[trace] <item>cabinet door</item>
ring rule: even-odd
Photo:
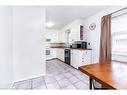
[[[57,58],[60,59],[60,49],[57,49]]]
[[[64,49],[57,49],[57,58],[61,60],[62,61],[64,61]]]
[[[66,32],[65,31],[61,31],[58,33],[58,38],[60,43],[61,42],[65,43],[66,41],[65,37],[66,39]]]
[[[75,66],[74,63],[75,60],[74,59],[75,55],[74,57],[74,50],[71,50],[71,66],[75,67],[73,66]]]
[[[73,66],[73,50],[71,50],[71,58],[70,62],[71,60],[70,65]]]
[[[91,50],[87,50],[89,51],[84,51],[82,54],[82,66],[85,65],[92,64],[91,57]]]
[[[51,54],[51,58],[56,58],[57,56],[57,54],[56,56],[57,52],[55,48],[50,48]]]
[[[61,59],[64,63],[64,49],[61,49]]]
[[[71,27],[71,31],[69,35],[69,43],[73,43],[75,41],[80,40],[80,25],[74,25],[72,29]]]
[[[73,50],[73,52],[72,61],[73,61],[71,65],[76,68],[78,69],[79,65],[80,67],[81,61],[81,52],[78,50]]]

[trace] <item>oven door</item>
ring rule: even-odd
[[[45,51],[46,55],[46,60],[48,60],[52,59],[52,49],[50,48],[46,48],[46,53]]]

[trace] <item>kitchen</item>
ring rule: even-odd
[[[80,18],[75,19],[64,25],[59,29],[55,24],[53,21],[52,24],[53,25],[49,26],[47,25],[47,30],[53,33],[52,31],[52,27],[55,27],[57,31],[55,32],[56,34],[55,39],[57,37],[57,40],[54,42],[52,42],[52,40],[49,41],[51,41],[49,45],[50,46],[48,46],[50,50],[54,51],[55,56],[51,57],[53,58],[48,58],[47,56],[48,61],[52,62],[54,60],[59,60],[59,61],[55,63],[61,63],[66,64],[78,70],[78,69],[83,72],[87,75],[92,77],[88,80],[88,77],[85,77],[84,81],[85,80],[91,81],[88,84],[90,85],[90,89],[94,88],[95,89],[107,89],[107,87],[110,88],[114,89],[111,85],[107,86],[106,84],[106,87],[102,85],[103,83],[104,82],[100,82],[101,78],[102,77],[106,78],[104,76],[97,76],[100,80],[93,78],[97,80],[97,81],[91,79],[94,77],[90,74],[92,73],[96,75],[96,71],[92,72],[90,72],[94,69],[90,70],[86,68],[86,71],[82,68],[88,67],[86,66],[92,64],[93,68],[95,63],[98,63],[99,57],[100,56],[99,53],[100,53],[99,48],[100,50],[99,44],[101,40],[100,39],[100,34],[99,32],[101,28],[99,27],[101,26],[100,21],[101,16],[107,13],[105,12],[111,10],[107,8],[107,10],[106,11],[98,13],[98,15],[96,15],[85,21],[82,17]],[[122,61],[118,56],[117,58],[114,56],[117,56],[113,54],[112,56],[112,60],[115,61],[119,61],[123,62],[125,59],[124,60],[122,56]],[[115,22],[112,24],[112,31],[116,30],[117,32],[116,27],[118,25],[114,24]],[[87,89],[88,86],[84,86],[83,88],[79,88],[82,89]],[[103,74],[99,72],[101,71],[97,69],[99,74],[102,75],[104,75]],[[47,39],[54,39],[55,38],[48,38],[49,36],[47,35]],[[50,20],[48,18],[47,23],[48,24],[48,19],[50,23],[51,20],[52,21],[50,17]],[[100,66],[100,65],[96,67],[95,68],[99,68]],[[114,19],[112,19],[112,23],[114,21]],[[124,27],[120,28],[123,30]],[[94,19],[97,17],[99,19]],[[101,70],[105,69],[105,68],[102,67],[103,69]],[[106,80],[107,84],[109,83]],[[119,66],[122,68],[124,67]],[[90,73],[87,72],[88,70]],[[109,69],[110,68],[106,68],[107,69]],[[115,6],[114,9],[115,11]],[[119,26],[118,22],[117,23]],[[64,12],[63,10],[62,12]],[[50,33],[48,34],[50,35]],[[110,73],[109,71],[108,73]],[[116,9],[117,11],[117,8]],[[100,18],[99,17],[100,15]],[[95,21],[92,21],[93,20]],[[59,62],[60,61],[62,62]]]
[[[13,7],[0,7],[2,16],[3,17],[9,29],[5,31],[1,32],[3,39],[6,39],[6,43],[1,40],[3,44],[1,51],[2,52],[7,55],[4,59],[10,59],[8,60],[4,60],[4,64],[2,61],[1,70],[3,70],[4,66],[4,72],[2,71],[3,77],[1,77],[1,88],[22,89],[75,89],[79,89],[88,90],[93,88],[96,89],[121,89],[126,88],[121,81],[121,76],[126,78],[125,74],[126,70],[126,64],[122,64],[127,62],[126,51],[127,46],[125,43],[127,42],[126,29],[126,23],[127,21],[125,13],[127,8],[124,6],[115,7],[107,6],[56,6],[34,7],[30,7],[26,6],[20,7]],[[104,62],[109,64],[99,64],[97,63]],[[103,24],[104,19],[108,27]],[[5,28],[5,26],[2,21],[1,25]],[[123,82],[127,83],[127,81],[122,78]],[[114,12],[117,13],[117,10],[119,14],[113,14]],[[105,20],[106,17],[109,20]],[[110,27],[112,23],[112,28]],[[111,46],[111,42],[113,43]],[[3,51],[7,51],[6,53]],[[121,74],[117,74],[117,72]],[[8,67],[8,69],[5,68]]]
[[[92,50],[90,47],[90,43],[88,43],[85,41],[83,41],[84,28],[83,25],[82,20],[78,19],[77,19],[65,26],[65,29],[59,30],[55,29],[51,29],[47,28],[46,39],[47,44],[46,51],[46,57],[47,63],[46,61],[47,67],[47,75],[49,75],[53,74],[61,88],[64,89],[88,89],[88,77],[86,76],[78,70],[78,67],[85,65],[91,64],[92,62]],[[53,83],[52,89],[59,89],[55,87]],[[68,67],[64,67],[64,65],[66,66]],[[61,72],[60,74],[57,72]],[[55,75],[52,73],[56,73]],[[71,83],[72,85],[69,84]]]
[[[81,20],[76,20],[72,22],[67,26],[72,25],[74,25],[69,27],[68,28],[66,31],[66,27],[63,31],[61,35],[61,31],[54,31],[51,29],[47,29],[47,34],[51,35],[51,37],[47,35],[47,39],[51,38],[50,41],[52,42],[48,42],[47,49],[46,48],[47,54],[49,49],[51,53],[50,57],[48,54],[47,56],[47,60],[50,59],[58,58],[60,60],[78,69],[78,67],[85,65],[91,64],[92,62],[92,49],[90,47],[90,43],[89,43],[84,40],[83,39],[85,30],[82,23],[81,24]],[[56,40],[57,42],[52,43],[54,42],[51,40]],[[51,32],[54,33],[52,36]],[[63,35],[63,39],[62,37]],[[53,36],[54,35],[56,36]]]
[[[14,94],[12,95],[22,94],[43,95],[41,94],[62,95],[66,95],[70,94],[79,95],[111,95],[117,95],[125,93],[127,95],[126,91],[127,87],[127,43],[127,8],[126,3],[121,0],[114,1],[110,0],[109,1],[105,0],[98,1],[90,0],[77,0],[77,1],[66,0],[60,1],[62,0],[27,0],[9,1],[5,0],[0,2],[1,6],[0,7],[0,58],[0,89],[2,94]]]

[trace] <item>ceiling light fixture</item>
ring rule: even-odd
[[[46,25],[48,27],[53,27],[55,24],[52,22],[47,22]]]

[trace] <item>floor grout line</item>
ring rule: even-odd
[[[55,59],[54,60],[48,61],[46,64],[47,69],[46,70],[46,74],[48,72],[50,78],[50,74],[51,72],[51,77],[53,77],[55,82],[56,82],[59,87],[59,89],[63,89],[69,86],[70,85],[74,86],[76,90],[77,89],[79,89],[74,85],[79,82],[83,82],[84,84],[84,85],[88,85],[89,84],[84,82],[86,81],[81,80],[80,78],[76,76],[78,74],[74,75],[76,74],[72,73],[73,71],[73,70],[78,73],[79,73],[79,74],[80,76],[80,71],[74,68],[73,68],[65,63]],[[48,89],[48,85],[47,87],[48,83],[47,85],[45,78],[47,77],[45,76],[39,76],[39,77],[28,79],[29,81],[30,79],[30,89],[34,89],[33,86],[33,79],[35,79],[41,77],[42,77],[42,78],[44,82],[45,89]],[[69,83],[70,84],[64,87],[61,87],[60,83],[58,82],[61,81],[63,79],[67,79],[67,80]],[[70,78],[73,76],[80,81],[76,81],[75,79],[76,82],[71,81]],[[55,76],[57,76],[58,75],[63,75],[61,76],[60,77],[64,77],[63,76],[65,77],[61,79],[60,80],[57,80]],[[65,73],[71,74],[69,77],[69,75],[65,76],[64,74],[67,74]],[[18,89],[19,84],[18,83],[16,89]],[[81,75],[84,79],[86,77],[84,77]],[[28,80],[24,80],[22,81],[26,81]],[[58,76],[58,79],[60,78]],[[49,83],[52,84],[54,83]]]
[[[46,89],[48,89],[47,86],[44,76],[43,78],[44,82],[46,87]]]

